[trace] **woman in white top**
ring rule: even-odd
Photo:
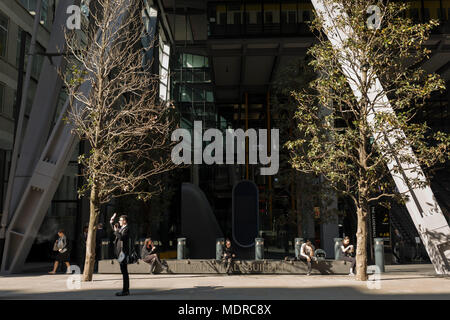
[[[354,271],[356,262],[356,259],[351,255],[354,251],[354,246],[350,244],[350,239],[347,235],[342,241],[341,249],[342,259],[342,260],[347,261],[351,263],[351,266],[349,275],[355,275],[353,271]]]

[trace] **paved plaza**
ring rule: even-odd
[[[196,275],[166,274],[156,275],[134,274],[130,275],[130,287],[131,295],[126,297],[116,297],[113,293],[120,291],[122,283],[121,274],[95,274],[93,282],[81,282],[79,289],[68,287],[67,282],[69,275],[64,274],[50,275],[43,273],[25,273],[17,275],[0,275],[0,299],[85,299],[89,300],[134,299],[191,300],[201,299],[240,300],[254,299],[261,300],[283,299],[281,300],[331,299],[450,299],[450,277],[437,276],[431,265],[404,265],[402,266],[386,266],[386,272],[382,274],[378,283],[371,283],[355,281],[353,277],[342,275],[235,275],[231,276],[223,275]]]

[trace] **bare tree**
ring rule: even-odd
[[[91,282],[94,267],[96,227],[98,221],[101,204],[109,202],[112,198],[133,194],[140,199],[147,200],[158,190],[158,175],[174,168],[169,152],[171,131],[173,130],[173,108],[171,104],[159,100],[158,89],[160,78],[150,73],[151,66],[143,64],[143,49],[140,43],[144,30],[141,16],[142,0],[97,0],[89,15],[89,24],[83,25],[82,30],[77,32],[66,32],[69,72],[64,76],[70,101],[68,120],[73,124],[75,133],[90,144],[90,152],[79,156],[79,162],[83,167],[83,175],[87,181],[78,194],[82,195],[90,191],[90,215],[83,280]]]

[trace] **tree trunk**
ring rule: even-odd
[[[96,251],[95,253],[96,245],[96,233],[99,215],[100,207],[100,202],[98,196],[97,188],[94,183],[91,190],[90,201],[90,215],[86,245],[86,255],[84,268],[83,275],[83,281],[92,281],[94,269]]]
[[[357,209],[357,218],[358,222],[357,231],[357,241],[356,262],[356,280],[365,281],[367,280],[367,208],[361,207]]]

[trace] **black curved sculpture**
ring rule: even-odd
[[[187,238],[188,258],[197,259],[214,259],[216,255],[216,239],[224,237],[221,229],[206,197],[202,190],[197,186],[190,183],[183,183],[181,187],[181,228],[182,236]]]

